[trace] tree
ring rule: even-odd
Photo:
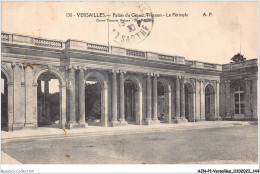
[[[235,55],[230,59],[234,62],[242,62],[246,60],[246,58],[244,58],[244,56],[239,53]]]

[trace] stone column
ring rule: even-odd
[[[117,109],[117,72],[116,70],[112,70],[112,115],[111,124],[112,126],[116,126],[118,123],[117,116],[118,118]]]
[[[251,97],[252,103],[252,120],[258,120],[257,109],[257,92],[258,88],[257,90],[258,79],[259,78],[255,77],[253,78],[252,79],[252,99]]]
[[[151,116],[152,112],[152,108],[151,101],[152,95],[151,86],[152,88],[151,81],[151,75],[150,72],[147,76],[147,82],[146,101],[147,105],[146,106],[147,110],[146,108],[146,117],[145,124],[148,125],[152,123]]]
[[[34,99],[34,95],[38,96],[37,95],[37,88],[35,92],[34,89],[35,88],[37,87],[33,87],[33,67],[31,66],[25,66],[25,110],[25,126],[28,127],[36,127],[37,125],[37,120],[38,119],[34,118],[33,112],[34,110],[33,106],[37,99],[35,101]]]
[[[21,102],[22,104],[21,97],[22,90],[21,85],[21,72],[22,64],[18,63],[12,63],[14,81],[13,90],[13,108],[14,120],[12,130],[20,129],[23,128],[24,120],[24,118],[21,113]]]
[[[158,121],[157,108],[158,104],[157,95],[157,76],[159,75],[155,74],[153,78],[153,93],[152,91],[153,95],[153,115],[152,119],[153,119],[155,123],[160,123],[159,119]]]
[[[12,82],[7,82],[8,88],[8,131],[13,131],[14,117],[14,100],[13,102],[14,96],[14,83]]]
[[[200,98],[201,96],[200,101],[200,117],[201,115],[200,119],[202,120],[206,120],[205,115],[205,88],[204,84],[205,82],[202,78],[200,81]]]
[[[195,84],[195,121],[197,121],[201,119],[201,112],[200,108],[201,104],[201,90],[200,79],[196,79]]]
[[[51,123],[50,110],[49,95],[49,83],[50,79],[46,78],[44,80],[44,111],[45,123],[49,124]]]
[[[174,121],[176,123],[178,123],[180,119],[180,78],[181,77],[177,76],[175,84],[176,86],[176,95],[175,100],[176,98],[175,107],[175,113],[176,115]]]
[[[219,112],[219,108],[220,102],[219,104],[220,99],[219,101],[220,95],[220,81],[218,80],[216,81],[216,85],[215,100],[216,101],[215,108],[215,120],[219,120],[217,121],[221,120]]]
[[[142,116],[142,89],[137,89],[137,93],[136,91],[135,96],[136,98],[135,99],[136,103],[135,101],[136,109],[136,124],[141,125],[142,125],[142,119],[143,121]]]
[[[181,103],[180,108],[181,108],[180,110],[181,114],[180,112],[181,118],[181,119],[185,120],[186,119],[185,116],[185,95],[184,84],[184,80],[182,77],[180,84],[180,91],[181,95],[180,93],[181,100],[180,105]]]
[[[223,117],[221,118],[222,120],[225,116],[225,84],[222,80],[220,83],[220,99],[219,103],[220,101],[220,107],[219,105],[220,110],[219,108],[220,112],[219,113],[220,117]]]
[[[172,107],[171,109],[172,105],[171,107],[172,102],[171,100],[172,98],[171,93],[171,89],[168,89],[168,91],[164,93],[165,97],[165,101],[166,107],[167,112],[165,113],[167,113],[165,122],[167,123],[171,123],[172,119],[172,109],[171,111]]]
[[[250,94],[251,96],[251,89],[250,91],[251,85],[251,79],[249,78],[245,78],[245,96],[244,94],[245,100],[244,99],[245,103],[245,118],[246,120],[250,120],[251,118],[251,106],[250,104],[251,98]]]
[[[42,92],[41,80],[37,80],[37,98],[36,96],[37,104],[37,125],[39,121],[40,122],[41,122],[44,116],[43,115],[44,108],[43,108],[44,106],[43,99],[41,94]]]
[[[68,76],[69,84],[68,88],[69,92],[69,118],[68,123],[67,125],[68,129],[72,129],[76,124],[76,110],[75,103],[76,105],[75,100],[75,68],[72,66],[68,66],[67,69],[69,72],[69,78]]]
[[[59,86],[60,96],[59,94],[60,110],[60,128],[65,128],[66,126],[67,119],[66,116],[66,99],[67,101],[66,96],[66,85],[64,84],[60,84]]]
[[[37,95],[39,95],[40,94],[42,90],[41,85],[41,80],[37,80],[38,87],[37,88]]]
[[[120,82],[119,86],[120,84],[120,115],[119,122],[122,124],[127,124],[127,122],[125,120],[125,106],[124,91],[124,73],[126,72],[120,71],[119,84]]]
[[[196,103],[195,105],[196,99],[196,93],[194,90],[192,93],[192,119],[194,122],[197,121],[196,116]]]
[[[226,96],[225,102],[226,106],[225,104],[225,108],[226,114],[225,112],[226,118],[231,119],[231,112],[230,108],[231,110],[230,102],[231,98],[230,100],[230,80],[226,80],[225,83],[226,90],[226,94],[225,98]]]
[[[104,81],[104,86],[102,90],[101,91],[101,126],[106,127],[107,127],[108,119],[108,90],[107,83],[108,82]]]
[[[87,124],[85,118],[85,84],[84,73],[84,69],[81,67],[79,67],[78,78],[78,93],[79,101],[78,99],[79,103],[78,102],[79,106],[79,119],[78,124],[79,122],[80,127],[85,127]]]

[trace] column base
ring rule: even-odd
[[[120,120],[119,119],[119,124],[122,125],[127,125],[129,123],[124,119]]]
[[[24,126],[26,128],[37,128],[37,123],[25,123]]]
[[[119,126],[119,122],[117,121],[111,121],[110,123],[111,127]]]
[[[65,125],[66,129],[71,129],[76,128],[78,124],[75,122],[70,122],[66,123],[66,127]]]
[[[258,117],[256,116],[252,116],[251,119],[253,121],[257,121],[258,119]]]
[[[195,121],[194,118],[192,118],[187,121],[189,122],[198,122],[199,120],[195,118]]]
[[[79,121],[77,127],[80,128],[86,128],[88,125],[89,124],[83,121]]]
[[[24,124],[22,123],[13,123],[12,126],[11,130],[20,130],[24,128]]]
[[[160,120],[157,119],[152,121],[155,122],[152,124],[160,124],[161,123]]]
[[[159,124],[160,124],[160,120],[158,120],[146,119],[145,121],[145,125]]]
[[[185,123],[187,123],[189,121],[185,118],[175,118],[173,121],[174,124]]]
[[[221,117],[217,117],[216,119],[215,117],[215,121],[222,121],[222,118]]]

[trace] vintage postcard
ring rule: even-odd
[[[11,164],[135,164],[139,167],[146,167],[150,164],[171,164],[170,172],[217,173],[259,173],[258,160],[258,46],[258,1],[202,2],[188,1],[168,2],[139,1],[133,2],[124,1],[114,2],[62,1],[56,2],[2,1],[1,6],[1,152],[2,173],[34,173],[41,172],[33,168],[10,169]],[[194,168],[185,167],[174,170],[174,166],[179,164],[190,165]],[[66,165],[57,172],[68,172],[71,168]],[[220,164],[214,168],[201,166],[205,164]],[[44,167],[41,171],[49,171],[53,169]],[[126,172],[133,172],[131,166]],[[229,164],[237,164],[230,168]],[[88,172],[81,168],[80,172]],[[163,166],[158,166],[155,172]],[[79,171],[74,167],[74,173]]]

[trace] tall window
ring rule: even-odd
[[[244,88],[241,86],[237,86],[235,89],[234,95],[235,105],[235,114],[245,114],[244,97]]]

